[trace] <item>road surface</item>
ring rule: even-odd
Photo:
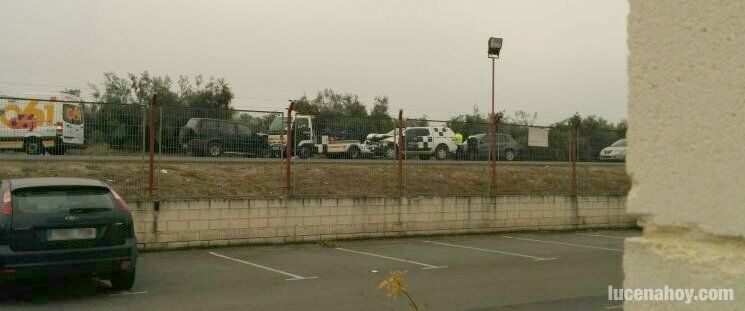
[[[376,287],[391,270],[406,270],[405,279],[409,293],[422,310],[620,310],[621,301],[607,301],[608,286],[621,287],[623,278],[622,265],[624,238],[642,234],[636,229],[548,233],[513,233],[482,235],[433,237],[338,242],[324,245],[306,244],[199,249],[141,254],[135,287],[129,292],[112,291],[106,282],[90,278],[57,283],[47,288],[8,286],[0,289],[0,309],[5,310],[278,310],[408,310],[404,295],[392,300]]]

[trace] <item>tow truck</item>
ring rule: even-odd
[[[335,157],[342,157],[350,159],[355,159],[372,155],[372,153],[362,139],[357,140],[343,137],[351,135],[333,135],[331,132],[324,135],[318,135],[318,127],[315,123],[317,116],[305,115],[295,115],[291,120],[292,124],[293,138],[293,151],[295,156],[302,159],[306,159],[318,154],[322,154],[328,158]],[[281,153],[284,157],[284,152],[287,142],[287,117],[279,116],[270,123],[268,134],[269,134],[268,141],[271,147],[277,153]]]

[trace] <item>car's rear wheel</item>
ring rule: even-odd
[[[222,148],[220,144],[215,142],[211,143],[210,143],[207,150],[209,156],[214,157],[219,157],[222,153]]]
[[[136,268],[132,267],[121,271],[113,275],[110,280],[112,287],[117,290],[128,290],[132,288],[135,282]]]
[[[386,148],[384,152],[387,159],[397,159],[397,148],[394,146],[389,146],[387,147]]]
[[[30,155],[34,155],[43,154],[44,152],[44,147],[41,141],[37,139],[26,140],[25,146],[24,148],[26,153]]]
[[[298,157],[302,159],[306,159],[310,158],[313,154],[313,151],[310,146],[302,146],[298,151]]]
[[[509,149],[505,151],[505,160],[508,161],[513,161],[515,158],[515,154],[514,150],[510,149]]]
[[[435,158],[438,160],[443,160],[447,159],[449,155],[449,151],[446,145],[439,145],[436,150],[435,153]]]
[[[360,149],[355,146],[351,146],[347,152],[347,157],[350,159],[355,159],[359,158],[360,154]]]

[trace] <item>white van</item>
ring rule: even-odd
[[[46,151],[53,154],[63,154],[67,148],[82,148],[85,142],[84,133],[83,110],[78,102],[59,101],[52,97],[48,100],[36,99],[22,99],[6,97],[0,97],[0,150],[13,150],[24,151],[29,154],[42,154]]]

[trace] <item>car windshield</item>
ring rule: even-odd
[[[287,118],[285,117],[276,117],[271,123],[269,127],[269,131],[281,131],[286,129],[286,122]]]
[[[620,139],[612,144],[611,147],[625,147],[627,146],[626,141],[626,139]]]
[[[99,187],[40,187],[36,188],[24,188],[12,192],[12,201],[16,211],[21,213],[30,214],[41,214],[63,212],[72,209],[82,209],[99,208],[113,209],[115,204],[107,188]]]

